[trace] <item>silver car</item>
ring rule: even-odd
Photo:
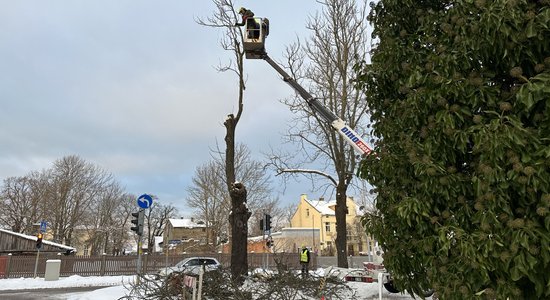
[[[189,257],[177,263],[175,266],[161,269],[157,274],[157,278],[168,276],[175,272],[196,275],[198,275],[200,270],[203,265],[206,272],[215,270],[221,268],[221,265],[217,259],[212,257]]]

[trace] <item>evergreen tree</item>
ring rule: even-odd
[[[442,299],[467,299],[481,296],[490,299],[538,299],[550,298],[550,0],[441,1],[382,0],[373,4],[369,19],[374,25],[373,38],[378,39],[372,50],[372,63],[358,66],[358,86],[368,92],[367,100],[372,113],[375,153],[363,161],[360,173],[375,187],[377,211],[367,216],[363,222],[385,249],[384,262],[395,278],[398,287],[414,291],[433,287]]]

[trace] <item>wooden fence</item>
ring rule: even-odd
[[[47,259],[61,259],[60,276],[69,276],[73,275],[88,276],[123,275],[129,275],[136,274],[137,270],[138,255],[124,256],[110,256],[104,255],[100,256],[44,255],[40,254],[37,267],[37,277],[44,277]],[[195,253],[175,256],[151,255],[142,255],[142,273],[147,274],[154,274],[159,270],[167,266],[173,266],[178,262],[188,257],[199,256],[215,257],[226,268],[230,268],[230,254],[212,253]],[[0,257],[0,278],[10,278],[33,277],[36,259],[36,256],[21,256],[5,255]],[[268,267],[272,269],[276,268],[277,263],[291,269],[299,269],[299,253],[279,253],[275,254],[255,253],[248,253],[248,266],[252,269],[260,267]],[[317,268],[317,256],[312,253],[310,267]]]

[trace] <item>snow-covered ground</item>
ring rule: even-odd
[[[135,276],[96,276],[84,277],[76,276],[62,277],[56,281],[46,281],[42,278],[33,278],[0,279],[0,291],[11,290],[24,290],[58,288],[81,287],[105,287],[97,290],[84,292],[76,292],[68,294],[66,300],[114,300],[127,295],[128,292],[125,287],[135,280]],[[347,282],[348,286],[352,288],[356,292],[357,300],[366,300],[379,299],[378,291],[379,287],[377,283]],[[400,294],[390,294],[384,288],[382,294],[383,299],[414,299],[408,295]]]

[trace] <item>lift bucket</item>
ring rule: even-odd
[[[268,31],[268,23],[262,18],[247,18],[245,25],[245,31],[243,48],[246,54],[246,58],[261,58],[261,54],[265,54],[265,38]]]

